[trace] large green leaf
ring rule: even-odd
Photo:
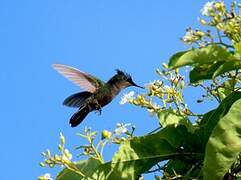
[[[231,55],[224,47],[215,45],[216,44],[213,44],[206,47],[194,49],[190,50],[186,52],[180,52],[174,55],[170,58],[168,66],[170,67],[168,68],[176,68],[188,65],[196,64],[200,64],[213,63],[217,61],[224,61],[228,59]]]
[[[220,75],[225,73],[226,72],[232,71],[233,70],[237,70],[241,68],[241,60],[231,60],[233,61],[228,61],[223,64],[217,69],[213,75],[213,79],[214,78]]]
[[[83,161],[76,162],[76,165],[81,172],[87,177],[89,177],[89,179],[91,179],[90,176],[91,177],[95,170],[101,163],[97,160],[91,158],[87,160],[81,160]],[[69,170],[70,169],[65,168],[60,172],[56,178],[56,180],[85,180],[87,179],[83,177],[74,172]]]
[[[177,64],[179,60],[182,56],[188,52],[190,51],[181,51],[179,52],[178,52],[171,56],[171,59],[170,57],[168,67],[171,68],[175,68],[175,64]]]
[[[178,115],[174,113],[170,110],[164,110],[160,111],[157,115],[159,120],[159,124],[163,127],[165,127],[169,125],[174,125],[176,126],[182,124],[180,125],[185,125],[187,128],[189,132],[193,132],[194,131],[193,126],[189,119],[185,116]]]
[[[197,127],[196,128],[194,133],[198,138],[198,143],[199,143],[201,147],[200,148],[203,153],[205,152],[205,149],[208,138],[208,135],[206,138],[205,135],[206,124],[213,115],[217,109],[213,109],[215,110],[212,110],[206,113],[199,122]]]
[[[190,71],[189,78],[191,83],[195,83],[201,80],[210,79],[212,79],[213,75],[215,72],[219,67],[221,65],[225,62],[222,61],[219,61],[213,64],[205,64],[198,66],[194,67],[194,69]]]
[[[137,176],[147,171],[154,165],[162,160],[166,160],[170,158],[175,158],[179,157],[183,158],[186,156],[197,156],[198,153],[193,152],[193,148],[198,149],[193,143],[197,142],[194,140],[195,136],[187,131],[187,127],[181,125],[177,127],[172,126],[168,126],[157,133],[141,137],[136,137],[129,141],[124,142],[120,147],[118,152],[114,156],[111,162],[100,166],[96,171],[93,177],[100,180],[111,180],[115,179],[130,180],[135,180]]]
[[[177,174],[182,174],[182,175],[187,173],[189,169],[190,170],[192,166],[193,165],[189,163],[178,159],[171,159],[173,160],[169,160],[167,164],[164,166],[164,170],[165,172],[164,176],[165,178],[165,174],[168,173],[168,176],[175,176]],[[167,177],[166,179],[168,179]]]
[[[204,171],[204,179],[211,180],[222,179],[236,159],[238,155],[241,151],[241,110],[240,112],[241,106],[241,100],[237,100],[231,107],[228,113],[224,117],[220,119],[217,125],[212,132],[212,133],[207,144],[206,149],[204,164],[203,173]]]
[[[211,111],[204,115],[204,116],[201,122],[200,127],[196,129],[195,133],[199,138],[199,143],[201,140],[202,147],[205,148],[209,138],[213,130],[216,126],[220,119],[227,114],[230,108],[234,102],[240,99],[241,99],[241,92],[233,92],[233,93],[228,96],[228,97],[224,99],[217,109]]]

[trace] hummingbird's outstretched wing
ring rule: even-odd
[[[103,82],[97,78],[84,72],[82,72],[77,69],[66,65],[60,64],[53,64],[53,68],[56,70],[65,77],[74,83],[79,86],[83,89],[89,92],[90,92],[94,93],[96,90],[102,86],[103,86],[104,82]]]

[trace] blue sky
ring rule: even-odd
[[[52,69],[51,64],[56,63],[61,63],[73,66],[99,77],[104,80],[108,80],[114,73],[114,69],[119,68],[131,73],[137,84],[144,85],[150,81],[158,78],[155,74],[155,69],[161,66],[161,62],[166,62],[173,53],[187,48],[178,40],[185,32],[185,28],[195,24],[201,8],[205,1],[193,1],[189,0],[177,1],[166,1],[154,0],[150,1],[140,0],[107,0],[103,1],[93,0],[43,0],[39,1],[25,0],[0,0],[0,56],[1,68],[0,75],[1,89],[0,97],[1,101],[0,110],[1,125],[0,129],[1,145],[0,152],[1,168],[0,179],[35,179],[39,175],[48,172],[55,174],[55,170],[40,168],[38,164],[42,159],[40,153],[48,148],[56,152],[60,131],[66,136],[68,149],[72,150],[85,141],[74,135],[78,132],[82,131],[85,126],[91,126],[93,130],[101,131],[103,129],[113,130],[117,122],[131,123],[136,125],[136,134],[141,135],[155,128],[158,120],[150,117],[146,111],[129,105],[120,106],[120,95],[108,106],[104,108],[101,116],[93,113],[89,115],[83,123],[76,128],[71,128],[68,123],[70,117],[76,110],[62,106],[62,101],[71,94],[80,91],[78,87],[62,77]],[[192,103],[193,111],[210,107],[206,105],[195,105],[192,97],[199,97],[193,90],[186,99],[188,103]],[[107,159],[111,156],[113,147],[107,147],[106,151]],[[133,88],[128,88],[120,94],[133,90],[140,93],[144,91]],[[109,148],[111,153],[107,152]]]

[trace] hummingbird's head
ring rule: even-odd
[[[133,86],[141,88],[144,88],[140,86],[135,83],[134,82],[132,79],[131,75],[125,72],[118,69],[116,70],[117,74],[112,78],[114,78],[116,83],[114,84],[121,86],[121,88],[130,87],[128,86]]]

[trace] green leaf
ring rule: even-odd
[[[162,160],[166,160],[170,158],[178,157],[185,158],[185,156],[196,156],[196,153],[192,151],[193,143],[197,142],[193,139],[195,136],[187,131],[187,127],[181,125],[177,127],[172,126],[168,126],[157,133],[141,137],[136,137],[129,141],[124,142],[120,147],[118,152],[114,156],[111,162],[105,164],[100,166],[96,171],[93,177],[100,180],[111,180],[115,179],[130,180],[136,180],[137,176],[147,171],[154,165]],[[195,150],[199,150],[196,147]]]
[[[195,127],[195,130],[194,134],[198,137],[197,139],[197,143],[201,144],[200,145],[200,149],[204,154],[205,150],[206,144],[208,140],[209,135],[208,137],[205,137],[205,133],[206,125],[209,120],[212,115],[213,117],[213,113],[215,113],[216,109],[215,109],[213,110],[212,110],[203,115],[202,119],[201,119],[197,122],[197,126],[193,126]]]
[[[205,114],[199,123],[197,128],[196,128],[194,133],[198,138],[197,140],[200,145],[200,149],[201,149],[204,151],[209,138],[213,130],[214,129],[221,118],[226,115],[233,103],[239,99],[241,99],[241,92],[235,92],[231,94],[226,98],[225,98],[219,106],[219,107],[213,110],[212,110]]]
[[[241,69],[241,60],[231,60],[233,61],[228,61],[223,64],[217,69],[213,75],[213,79],[214,78],[220,75],[230,71],[235,70]]]
[[[172,55],[170,59],[169,60],[168,67],[171,68],[175,68],[175,65],[179,60],[182,56],[188,52],[190,51],[181,51],[179,52],[175,53],[177,54]]]
[[[101,163],[97,160],[91,158],[87,160],[84,160],[76,162],[76,165],[81,172],[87,176],[85,177],[91,177],[95,170]],[[65,168],[57,175],[56,180],[81,180],[81,179],[85,180],[87,179],[78,174],[66,168]]]
[[[195,68],[191,70],[189,76],[191,84],[192,83],[196,83],[201,80],[210,79],[212,79],[212,77],[215,72],[219,67],[221,65],[225,62],[222,61],[219,61],[213,64],[204,64],[199,66],[193,67]]]
[[[112,162],[107,162],[107,163],[100,165],[95,171],[92,177],[93,179],[98,180],[107,180],[118,179],[120,176],[120,174],[113,169],[112,168],[111,166]]]
[[[212,132],[212,133],[207,144],[206,149],[203,171],[204,173],[204,179],[210,180],[217,179],[222,179],[226,172],[227,173],[231,166],[235,161],[241,151],[241,125],[240,121],[241,115],[240,108],[241,110],[241,100],[237,100],[231,107],[228,113],[224,117],[220,119],[217,125]]]
[[[224,99],[217,109],[210,112],[209,112],[208,116],[206,116],[205,124],[201,126],[202,132],[203,130],[204,135],[203,136],[205,146],[213,130],[214,129],[221,118],[226,115],[233,103],[241,98],[241,92],[233,92],[233,93],[228,96],[228,97]]]
[[[171,178],[172,176],[174,180],[179,178],[174,178],[175,177],[177,177],[177,175],[184,175],[182,176],[184,177],[178,179],[202,179],[203,178],[199,178],[202,176],[201,170],[202,172],[201,168],[197,167],[200,166],[197,164],[201,164],[202,161],[197,162],[194,158],[193,161],[195,161],[195,163],[191,163],[182,159],[183,160],[177,159],[171,159],[173,160],[169,160],[167,164],[164,167],[164,175],[163,179],[173,179]],[[164,176],[167,175],[168,175],[168,177]]]
[[[170,110],[162,110],[164,111],[160,111],[157,115],[159,120],[160,125],[163,127],[165,127],[169,125],[174,125],[176,126],[182,124],[180,125],[185,125],[187,128],[189,132],[194,132],[193,126],[192,124],[187,117],[179,115],[177,115]]]
[[[174,160],[169,160],[167,164],[165,165],[164,170],[165,173],[164,174],[168,173],[169,176],[175,176],[177,174],[182,174],[182,175],[186,173],[190,168],[191,170],[192,165],[187,162],[182,161],[177,159],[172,159]]]
[[[188,65],[199,64],[213,63],[217,61],[224,61],[228,59],[231,55],[224,47],[218,46],[214,44],[213,44],[206,47],[195,49],[190,50],[186,52],[180,52],[174,55],[170,58],[168,66],[172,69]]]

